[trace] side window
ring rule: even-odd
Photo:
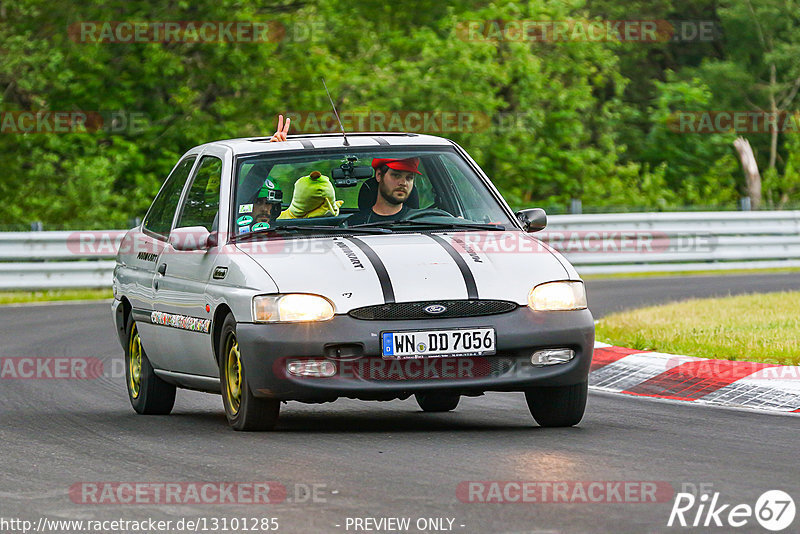
[[[471,179],[465,174],[466,169],[463,161],[454,159],[453,157],[446,156],[440,159],[450,177],[460,199],[464,211],[463,216],[468,219],[479,222],[489,222],[493,220],[501,220],[505,218],[502,214],[498,214],[498,207],[489,203],[486,198],[482,197],[478,191],[485,191],[485,187],[482,184],[477,186],[473,181],[477,180],[477,176]]]
[[[144,229],[155,234],[165,237],[169,234],[173,218],[179,202],[182,191],[196,158],[194,155],[182,160],[168,178],[153,202],[145,218],[143,225]]]
[[[177,227],[203,226],[210,231],[214,231],[218,213],[222,168],[222,162],[219,158],[212,156],[205,156],[201,159],[193,182],[189,190],[181,213],[178,220]]]
[[[435,200],[432,184],[427,177],[424,162],[420,169],[423,173],[423,175],[416,175],[414,182],[414,187],[418,190],[419,200],[419,208],[426,208],[430,207],[434,204]]]

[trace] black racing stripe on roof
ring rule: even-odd
[[[384,146],[390,146],[390,143],[381,137],[373,136],[372,138],[381,145]]]
[[[375,270],[379,280],[383,294],[384,300],[386,304],[390,304],[395,303],[395,297],[392,284],[386,268],[382,261],[375,251],[368,245],[360,239],[353,237],[345,238],[354,244],[363,251]]]
[[[295,139],[301,143],[304,149],[313,149],[315,148],[314,144],[310,141],[306,139]]]
[[[473,274],[463,256],[446,240],[440,236],[433,234],[427,234],[444,248],[455,262],[460,270],[466,286],[468,297],[468,299],[479,299],[477,285]]]

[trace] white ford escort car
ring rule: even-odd
[[[584,413],[594,337],[593,318],[587,307],[583,281],[566,259],[530,235],[546,226],[545,212],[536,208],[513,213],[490,180],[460,146],[444,138],[416,134],[362,133],[347,135],[299,135],[275,144],[265,137],[207,143],[189,150],[173,168],[139,227],[129,231],[122,241],[114,274],[113,317],[125,353],[128,394],[136,413],[165,415],[172,410],[177,387],[221,394],[229,423],[235,430],[263,430],[275,427],[282,401],[329,402],[341,397],[369,400],[405,399],[413,394],[425,413],[455,410],[461,396],[478,396],[487,391],[524,392],[532,417],[542,426],[577,425]]]

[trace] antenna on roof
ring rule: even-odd
[[[345,130],[339,116],[324,79],[323,77],[321,80],[328,96],[333,109],[333,111],[339,123],[342,133],[344,141],[344,146],[350,146],[346,136]]]

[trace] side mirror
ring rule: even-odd
[[[205,250],[214,245],[210,242],[217,240],[215,235],[212,239],[212,234],[205,228],[200,226],[187,227],[177,228],[172,231],[169,237],[169,242],[176,250],[185,251],[194,251]]]
[[[544,229],[547,224],[547,216],[545,210],[538,208],[530,208],[532,209],[527,209],[516,212],[515,215],[522,224],[523,228],[526,232],[536,232]]]

